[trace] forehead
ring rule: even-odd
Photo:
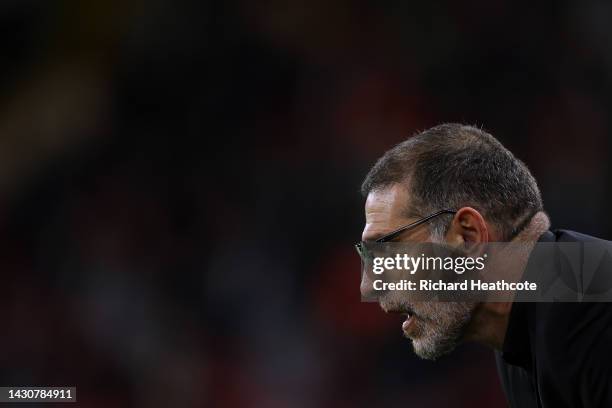
[[[366,224],[362,235],[366,237],[380,234],[396,227],[399,221],[406,218],[406,211],[409,201],[409,195],[406,187],[399,184],[395,184],[385,189],[370,192],[366,200],[365,207]]]

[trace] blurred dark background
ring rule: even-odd
[[[608,238],[612,237],[610,143],[611,130],[612,4],[604,1],[510,1],[424,2],[344,0],[182,1],[4,1],[0,4],[0,198],[0,249],[3,283],[0,385],[76,385],[81,407],[492,407],[505,405],[490,350],[468,345],[435,364],[417,359],[401,335],[401,316],[385,316],[376,305],[359,303],[359,260],[351,245],[359,239],[363,223],[363,201],[358,192],[361,180],[378,155],[413,133],[442,122],[458,121],[484,126],[528,164],[539,181],[553,225]]]

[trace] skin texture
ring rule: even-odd
[[[502,347],[511,306],[511,302],[487,303],[447,302],[412,302],[400,291],[389,291],[378,298],[381,307],[384,311],[411,315],[412,322],[410,331],[404,331],[406,337],[410,338],[416,354],[423,358],[434,359],[450,352],[462,341],[475,341],[498,349]],[[368,195],[365,205],[366,222],[362,235],[362,241],[372,241],[404,225],[417,220],[417,217],[411,217],[406,211],[410,204],[410,198],[407,185],[394,184],[385,189],[373,191]],[[463,207],[458,210],[451,222],[444,241],[452,246],[459,246],[468,243],[482,243],[498,241],[500,237],[494,226],[486,221],[478,211],[470,207]],[[395,241],[402,242],[439,242],[431,236],[427,224],[423,224],[399,236]],[[365,297],[371,285],[364,273],[361,289]]]

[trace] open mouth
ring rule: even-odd
[[[402,315],[406,317],[406,318],[402,324],[402,330],[406,336],[409,336],[412,331],[412,329],[414,326],[416,320],[416,316],[414,312],[411,308],[406,308],[402,311]]]
[[[406,319],[402,324],[402,329],[404,333],[408,335],[409,334],[411,330],[410,329],[414,326],[415,320],[415,319],[414,315],[410,313],[406,313]]]
[[[384,311],[388,313],[395,313],[400,314],[406,317],[406,318],[402,324],[402,330],[408,338],[412,332],[416,322],[417,317],[413,309],[408,306],[403,305],[400,307],[385,307],[388,305],[381,304]]]
[[[416,314],[413,309],[409,306],[402,306],[400,310],[397,310],[397,313],[399,313],[402,315],[407,317],[408,318],[414,317]]]
[[[381,303],[381,308],[387,313],[394,313],[403,315],[409,317],[413,317],[416,315],[415,314],[412,308],[408,306],[404,306],[404,305],[397,307],[389,306]]]

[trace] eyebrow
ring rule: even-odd
[[[379,231],[371,233],[366,236],[366,239],[362,239],[363,242],[373,242],[397,230],[398,229],[410,224],[410,223],[407,218],[407,224],[399,224],[401,225],[395,228],[390,228],[384,231]],[[414,213],[407,213],[406,217],[419,218],[417,217],[419,216]]]
[[[363,242],[373,242],[389,234],[406,225],[408,224],[400,224],[400,226],[396,228],[389,228],[385,230],[373,232],[368,234],[366,237],[366,239],[362,239]]]
[[[367,242],[373,242],[387,234],[383,233],[374,233],[366,236],[364,240],[362,237],[362,241]]]
[[[383,237],[394,231],[394,229],[391,229],[385,232],[377,232],[370,234],[366,236],[366,239],[362,239],[363,242],[374,242],[378,239]]]

